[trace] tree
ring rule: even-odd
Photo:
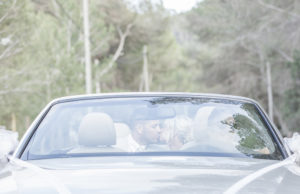
[[[18,0],[14,1],[4,1],[0,8],[0,13],[3,17],[0,21],[2,31],[0,41],[0,56],[1,66],[0,85],[1,125],[5,125],[9,128],[16,126],[17,130],[22,134],[39,111],[51,100],[57,97],[85,93],[84,54],[84,34],[82,25],[82,0],[70,0],[66,1],[58,0]],[[90,1],[90,36],[92,79],[93,88],[101,83],[101,90],[105,92],[122,91],[137,91],[141,80],[143,61],[142,47],[146,44],[148,48],[149,76],[149,83],[154,90],[165,90],[171,87],[176,88],[176,84],[181,82],[181,78],[176,78],[179,64],[178,59],[183,55],[171,32],[170,16],[160,3],[154,4],[149,1],[142,2],[137,9],[127,1],[119,0],[105,0],[101,1]],[[179,80],[173,82],[174,77]],[[171,84],[168,87],[165,83]]]
[[[289,69],[285,64],[292,60],[292,55],[299,46],[299,29],[293,27],[300,21],[296,10],[300,3],[292,0],[283,2],[278,0],[274,0],[266,2],[261,0],[251,1],[230,1],[212,0],[199,3],[197,7],[185,16],[190,22],[189,27],[196,36],[198,43],[213,51],[208,59],[202,62],[206,73],[198,76],[205,81],[212,91],[248,96],[256,99],[263,103],[268,108],[271,118],[274,110],[275,122],[279,124],[284,134],[289,135],[289,130],[285,127],[290,127],[281,117],[282,112],[280,108],[282,104],[285,89],[290,85],[291,81],[289,74]],[[278,88],[272,92],[271,88]]]
[[[89,11],[88,6],[89,8],[88,0],[83,0],[83,14],[84,22],[83,20],[84,26],[84,32],[85,58],[85,71],[86,93],[88,94],[92,93],[92,79],[91,64],[90,45],[90,41],[89,37],[90,32],[89,25]]]

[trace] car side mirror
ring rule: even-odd
[[[300,134],[296,132],[296,134],[295,132],[291,138],[284,138],[285,142],[289,148],[291,152],[292,151],[295,155],[296,153],[296,161],[299,166],[300,164]]]
[[[7,161],[7,155],[12,154],[16,148],[18,144],[18,133],[16,132],[11,131],[3,129],[0,129],[0,162],[2,163],[6,163]]]

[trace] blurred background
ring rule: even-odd
[[[254,0],[250,1],[228,0],[102,0],[0,0],[0,126],[18,132],[22,135],[33,120],[45,105],[54,98],[63,96],[90,93],[152,91],[217,93],[239,95],[255,99],[266,109],[270,117],[286,137],[295,131],[300,131],[300,0]]]

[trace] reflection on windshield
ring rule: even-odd
[[[57,155],[74,156],[78,154],[88,154],[131,153],[197,153],[234,154],[258,158],[282,159],[282,155],[253,104],[236,101],[204,98],[158,97],[126,98],[84,101],[80,102],[71,102],[58,104],[53,107],[40,125],[25,152],[27,159],[35,159]]]

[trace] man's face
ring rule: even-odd
[[[183,145],[183,140],[182,140],[177,136],[175,136],[171,138],[170,139],[169,143],[168,141],[170,149],[173,150],[180,150],[180,149],[184,144]]]
[[[145,120],[147,121],[142,121],[138,123],[137,128],[138,132],[140,136],[140,137],[145,144],[148,144],[159,143],[160,139],[161,128],[160,127],[160,122],[157,120]]]

